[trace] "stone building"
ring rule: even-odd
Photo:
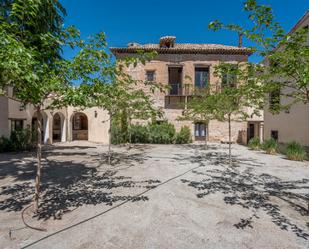
[[[293,141],[296,141],[305,146],[309,149],[309,104],[298,103],[293,105],[288,111],[282,111],[278,114],[274,115],[269,111],[269,107],[273,101],[272,96],[277,98],[275,101],[280,101],[281,104],[285,105],[293,102],[293,99],[285,96],[277,96],[269,94],[269,104],[265,106],[265,111],[264,109],[265,117],[265,138],[267,139],[271,137],[275,138],[280,143],[285,143]],[[289,33],[293,33],[300,28],[309,28],[309,10],[303,16],[291,30]],[[286,94],[289,92],[289,88],[281,88],[281,92]],[[308,34],[307,44],[309,44],[309,36]]]
[[[85,140],[107,144],[109,140],[108,130],[109,128],[109,117],[107,112],[97,107],[84,109],[69,107],[51,110],[47,109],[42,111],[42,142],[45,144],[50,144],[56,142],[61,142],[77,140]],[[20,102],[0,95],[0,136],[9,137],[12,131],[17,129],[28,128],[32,129],[35,128],[37,120],[37,114],[35,109],[30,105],[25,106]],[[8,95],[12,97],[12,88],[8,88]]]
[[[220,62],[233,63],[246,62],[251,53],[250,50],[241,46],[230,46],[215,44],[182,44],[176,43],[176,38],[168,36],[160,39],[159,43],[141,45],[137,43],[129,43],[127,47],[115,48],[111,48],[112,53],[119,59],[129,56],[136,56],[139,50],[148,51],[156,51],[157,55],[154,59],[144,65],[140,64],[136,67],[130,67],[126,69],[127,73],[131,75],[135,80],[150,81],[155,81],[169,86],[169,91],[165,93],[155,93],[154,100],[157,107],[163,108],[164,112],[164,119],[174,124],[178,131],[185,125],[191,128],[193,140],[228,141],[228,123],[212,120],[206,124],[202,119],[200,122],[193,123],[189,121],[178,121],[183,111],[182,103],[192,96],[192,89],[197,87],[201,88],[209,86],[217,86],[221,84],[220,79],[214,76],[214,69]],[[248,139],[259,136],[262,141],[263,133],[262,117],[256,117],[254,116],[246,121],[232,123],[232,138],[234,142],[247,143]]]

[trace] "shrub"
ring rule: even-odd
[[[190,143],[192,142],[191,137],[191,131],[189,127],[185,126],[183,126],[180,131],[176,136],[175,141],[176,144],[183,144]]]
[[[0,139],[0,152],[6,152],[13,151],[13,147],[10,139],[7,138],[3,136],[1,136]]]
[[[277,141],[275,139],[271,138],[269,139],[264,141],[264,143],[262,145],[262,149],[266,151],[267,154],[273,154],[273,155],[277,153],[278,145]]]
[[[22,129],[24,130],[20,130],[12,131],[10,138],[1,137],[0,140],[0,152],[23,151],[33,149],[35,145],[36,139],[35,140],[36,137],[33,132],[32,133],[30,129]]]
[[[151,124],[149,127],[149,129],[150,143],[159,144],[170,144],[174,142],[176,132],[175,129],[174,125],[167,122],[162,122],[164,123],[156,124]]]
[[[255,137],[253,138],[251,138],[248,143],[248,147],[253,150],[259,150],[261,148],[261,144],[259,138]]]
[[[139,125],[133,125],[130,127],[131,139],[131,143],[149,143],[150,138],[149,137],[149,131],[147,126]]]
[[[128,134],[123,134],[123,133],[118,125],[112,124],[111,129],[111,143],[114,144],[118,144],[125,143],[126,141],[126,135]]]
[[[306,157],[306,152],[302,145],[294,141],[289,143],[288,143],[285,148],[284,152],[289,160],[299,161],[303,161]]]

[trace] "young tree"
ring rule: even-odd
[[[215,109],[214,102],[210,100],[214,97],[212,97],[210,91],[210,87],[206,87],[208,88],[202,89],[199,88],[194,90],[195,93],[192,99],[186,101],[184,108],[184,110],[181,117],[179,117],[179,120],[189,120],[193,122],[201,121],[205,123],[205,125],[209,123],[210,120],[215,119]],[[205,149],[207,149],[207,138],[208,140],[207,134],[205,134]]]
[[[259,81],[253,76],[257,70],[257,66],[253,64],[241,63],[237,64],[221,63],[215,68],[215,76],[218,76],[221,82],[220,91],[214,94],[210,100],[213,106],[216,119],[228,122],[229,150],[229,164],[232,165],[231,154],[232,139],[231,138],[231,121],[243,121],[254,115],[259,116],[261,111],[264,98],[264,92],[260,85]]]
[[[3,5],[1,11],[0,35],[2,39],[0,39],[0,86],[2,94],[11,99],[6,90],[9,86],[13,88],[15,94],[14,99],[32,107],[37,111],[37,167],[35,185],[34,207],[35,212],[39,212],[39,203],[42,165],[41,160],[42,139],[41,134],[42,125],[41,120],[43,109],[53,108],[59,105],[59,100],[64,98],[72,101],[82,97],[72,86],[72,80],[76,78],[76,75],[84,73],[88,68],[77,68],[77,59],[73,61],[66,60],[61,57],[63,45],[72,47],[80,46],[81,51],[84,46],[83,42],[79,37],[79,31],[73,27],[63,28],[63,19],[66,14],[62,6],[55,0],[28,1],[12,0]],[[68,105],[69,101],[62,104]]]
[[[13,87],[16,99],[25,104],[30,104],[36,109],[38,117],[37,132],[37,168],[35,186],[34,208],[38,213],[40,191],[41,171],[41,111],[44,105],[45,109],[47,101],[51,102],[54,95],[63,95],[70,84],[66,79],[65,70],[66,72],[65,63],[61,57],[61,46],[67,44],[72,45],[73,40],[79,35],[74,28],[63,29],[63,19],[66,14],[65,10],[58,1],[54,0],[29,1],[19,0],[13,0],[11,1],[6,1],[1,5],[0,18],[0,88],[5,96],[7,87]]]
[[[271,6],[263,5],[258,4],[256,0],[246,0],[244,4],[244,11],[248,13],[248,18],[249,22],[246,28],[236,24],[224,24],[217,20],[210,23],[209,28],[215,31],[225,29],[236,32],[251,41],[254,45],[251,50],[258,55],[265,58],[256,69],[255,77],[261,82],[260,87],[263,87],[266,94],[275,91],[280,92],[280,94],[289,98],[292,101],[286,105],[279,105],[272,111],[278,113],[281,109],[285,109],[298,102],[308,103],[309,99],[309,84],[308,77],[309,59],[308,28],[300,29],[293,33],[286,34],[280,24],[275,21],[274,15]],[[279,90],[284,89],[283,92]]]

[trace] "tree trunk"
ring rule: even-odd
[[[112,141],[111,134],[112,119],[112,115],[110,113],[110,121],[108,133],[109,135],[108,151],[108,164],[111,165],[111,139]]]
[[[131,148],[132,141],[131,130],[131,120],[129,117],[128,122],[128,126],[129,140],[128,139],[129,143],[129,148]]]
[[[208,126],[205,130],[205,144],[204,145],[206,151],[207,149],[207,134]],[[205,123],[205,125],[206,125],[206,124]]]
[[[229,133],[229,166],[232,166],[231,151],[231,114],[229,114],[228,117],[228,123],[229,129],[228,127]]]
[[[35,183],[35,191],[34,206],[34,210],[36,213],[38,212],[39,204],[40,191],[41,175],[41,167],[42,147],[42,133],[41,135],[42,125],[41,120],[42,118],[41,113],[41,109],[39,105],[37,108],[37,169]]]

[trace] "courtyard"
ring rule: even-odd
[[[47,229],[47,231],[39,231],[26,228],[21,219],[21,210],[30,204],[34,191],[33,185],[35,174],[35,153],[0,154],[0,240],[1,248],[309,248],[309,220],[307,205],[309,198],[309,163],[289,161],[282,156],[273,156],[250,150],[243,146],[233,144],[233,167],[228,167],[227,145],[211,143],[206,150],[203,145],[196,144],[186,145],[150,145],[116,146],[112,147],[113,152],[112,165],[106,165],[107,147],[96,143],[74,141],[70,143],[61,143],[44,148],[43,157],[42,199],[41,212],[38,217],[31,217],[29,210],[24,213],[25,220],[29,225]]]

